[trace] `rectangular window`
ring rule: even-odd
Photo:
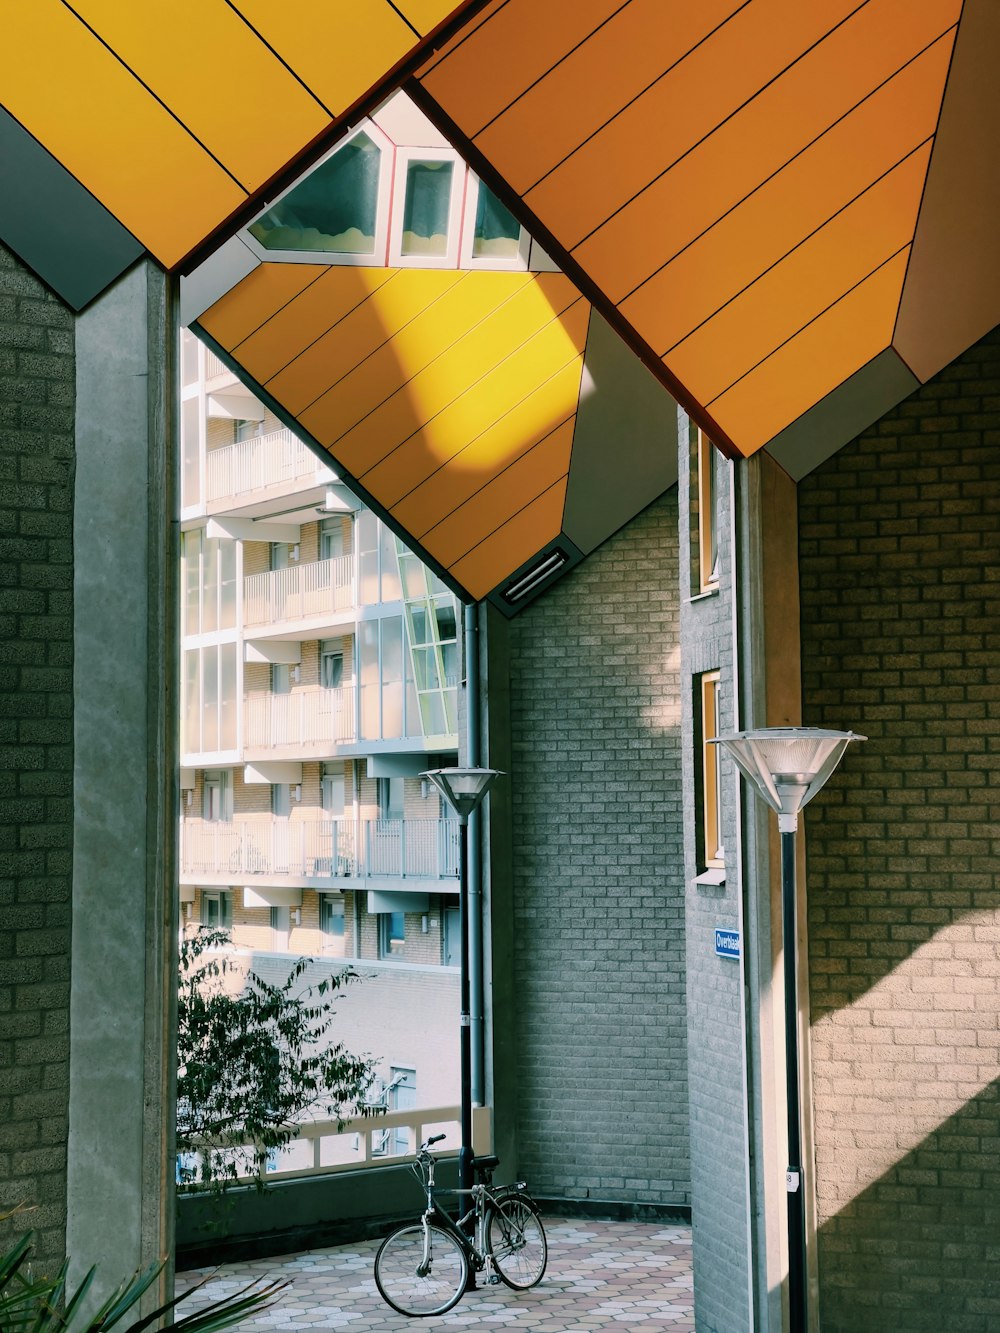
[[[392,1066],[391,1071],[388,1111],[404,1111],[417,1108],[416,1073],[415,1069]],[[391,1155],[400,1155],[415,1151],[415,1145],[411,1147],[410,1140],[411,1130],[405,1126],[398,1126],[391,1131],[392,1138]]]
[[[291,814],[291,792],[290,785],[286,783],[271,784],[271,804],[272,814],[277,817],[286,818]]]
[[[719,580],[718,507],[718,480],[722,461],[720,453],[700,429],[697,433],[697,511],[699,590],[705,592],[717,589]]]
[[[203,784],[203,819],[210,822],[230,821],[232,817],[232,774],[227,770],[207,770],[204,775]]]
[[[320,927],[324,937],[324,943],[328,945],[335,945],[338,941],[342,942],[345,935],[345,902],[343,894],[325,894],[320,895]]]
[[[334,818],[343,817],[345,810],[345,777],[343,765],[324,764],[322,768],[321,781],[321,798],[323,812]]]
[[[205,928],[229,930],[232,926],[232,895],[230,891],[221,890],[210,892],[202,891],[201,908],[201,923]]]
[[[270,921],[272,936],[272,951],[277,952],[287,952],[289,947],[290,923],[290,909],[286,906],[271,906],[270,911]]]
[[[698,834],[700,870],[722,868],[725,864],[721,825],[721,790],[718,745],[707,743],[720,735],[720,672],[712,671],[697,678],[696,718],[699,742],[697,755],[698,765],[698,805],[699,825]]]
[[[338,688],[342,685],[344,670],[344,654],[339,640],[321,641],[320,650],[320,679],[322,687],[328,689]]]
[[[405,952],[405,917],[403,912],[378,913],[378,956],[383,959],[403,957]]]

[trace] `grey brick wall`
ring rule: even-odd
[[[33,1210],[0,1226],[0,1245],[30,1226],[36,1232],[36,1258],[42,1267],[56,1263],[64,1248],[72,818],[72,510],[74,453],[74,334],[72,314],[31,275],[10,252],[0,246],[0,1214],[20,1204]]]
[[[733,659],[733,602],[732,549],[728,540],[731,470],[724,463],[720,469],[716,516],[719,539],[719,579],[717,592],[683,599],[681,609],[681,679],[686,902],[687,993],[693,1236],[697,1326],[700,1333],[736,1333],[749,1325],[745,1113],[741,1008],[742,962],[715,954],[715,927],[739,927],[738,834],[736,815],[735,787],[727,762],[720,818],[723,845],[727,850],[726,882],[718,886],[699,882],[698,775],[695,760],[701,729],[696,724],[695,698],[703,672],[720,672],[720,726],[724,732],[736,729]],[[697,550],[696,460],[692,458],[687,417],[680,413],[679,491],[691,498],[680,511],[681,588],[698,587],[690,566]]]
[[[676,496],[672,490],[518,617],[511,626],[512,796],[514,865],[514,997],[518,1101],[518,1170],[541,1196],[681,1206],[689,1202],[678,673],[678,590]]]
[[[1000,891],[997,886],[997,817],[1000,771],[1000,334],[995,331],[800,484],[800,556],[804,695],[810,724],[853,728],[869,735],[812,805],[806,818],[821,1315],[824,1333],[945,1329],[952,1333],[985,1333],[1000,1326],[996,1239],[1000,1215],[1000,957]]]

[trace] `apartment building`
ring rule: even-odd
[[[314,957],[307,980],[350,965],[363,979],[343,993],[338,1040],[377,1057],[387,1100],[393,1107],[450,1105],[457,1097],[458,827],[421,771],[454,762],[457,754],[458,621],[456,599],[210,351],[182,330],[181,743],[180,911],[184,930],[222,926],[261,974],[282,980],[293,957]]]

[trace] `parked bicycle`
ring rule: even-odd
[[[385,1237],[375,1257],[374,1276],[380,1295],[395,1311],[410,1317],[439,1315],[451,1309],[467,1289],[471,1273],[485,1272],[487,1283],[500,1280],[515,1290],[526,1290],[541,1281],[547,1263],[547,1242],[537,1206],[522,1183],[493,1187],[492,1173],[500,1162],[496,1156],[474,1157],[472,1165],[475,1182],[470,1189],[438,1191],[435,1186],[435,1159],[429,1150],[444,1134],[428,1138],[420,1147],[413,1169],[426,1195],[426,1209],[418,1222],[402,1225]],[[471,1196],[471,1208],[456,1220],[441,1207],[435,1196],[439,1191]]]

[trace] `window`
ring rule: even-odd
[[[344,654],[339,640],[327,640],[320,643],[320,681],[323,688],[332,689],[342,686],[344,669]]]
[[[342,520],[338,518],[325,520],[320,524],[319,547],[319,555],[322,560],[338,558],[344,554],[344,526]]]
[[[396,151],[393,205],[388,254],[390,264],[411,264],[423,267],[452,267],[457,265],[466,167],[452,150],[442,148],[400,149]]]
[[[345,918],[343,893],[320,893],[320,930],[323,930],[323,945],[332,952],[344,954],[344,932]]]
[[[249,233],[264,249],[319,253],[331,256],[374,256],[377,246],[379,200],[383,153],[370,134],[362,130],[358,132],[276,202],[265,214],[249,226]]]
[[[289,784],[285,783],[271,784],[271,808],[273,816],[287,818],[291,812],[291,789]]]
[[[233,419],[234,442],[242,442],[259,436],[261,432],[261,422],[255,419]]]
[[[696,724],[699,741],[697,754],[698,808],[698,822],[699,870],[721,869],[725,865],[721,826],[721,791],[718,746],[707,743],[720,735],[720,675],[717,670],[697,677]]]
[[[183,603],[183,634],[194,635],[236,628],[237,566],[237,542],[226,539],[208,539],[200,528],[182,534],[181,544]]]
[[[471,267],[526,268],[530,240],[506,205],[483,183],[470,173],[461,262]]]
[[[719,580],[718,507],[718,483],[722,459],[717,449],[699,428],[697,432],[696,460],[697,464],[697,514],[699,591],[704,592],[717,590]]]
[[[210,822],[229,821],[232,817],[232,774],[227,770],[207,770],[204,775],[203,784],[203,819]]]
[[[392,958],[401,958],[405,951],[405,917],[403,912],[378,913],[378,956],[383,959]]]
[[[272,936],[272,951],[277,952],[287,952],[289,947],[290,924],[290,909],[286,906],[271,906],[270,911],[270,921]]]
[[[446,906],[444,912],[444,924],[442,950],[444,966],[459,967],[461,959],[461,915],[459,906]]]
[[[201,901],[201,923],[205,928],[229,930],[232,926],[232,896],[230,891],[223,890],[208,892],[203,890]]]
[[[414,1069],[392,1066],[389,1088],[388,1111],[403,1111],[413,1109],[417,1106],[416,1073]],[[391,1137],[391,1155],[401,1155],[416,1149],[410,1146],[410,1129],[405,1126],[399,1126],[390,1131]]]
[[[291,676],[290,667],[286,664],[277,663],[270,666],[270,673],[271,693],[281,695],[288,694],[291,689]]]
[[[402,818],[404,813],[404,779],[401,777],[377,778],[377,796],[379,816],[383,818]]]
[[[343,817],[345,810],[345,777],[343,765],[323,764],[321,775],[321,801],[323,812],[334,818]]]

